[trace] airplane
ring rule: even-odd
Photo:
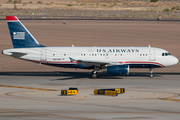
[[[14,49],[7,49],[2,51],[2,54],[10,56],[24,60],[34,62],[40,64],[48,65],[58,67],[73,68],[90,69],[94,69],[91,73],[92,78],[97,78],[97,72],[100,71],[105,74],[116,75],[129,75],[129,68],[149,68],[150,72],[150,77],[154,77],[152,69],[157,68],[162,68],[175,65],[180,61],[176,57],[172,55],[167,51],[163,49],[149,46],[150,47],[74,47],[72,44],[72,47],[47,47],[39,43],[26,28],[20,21],[16,16],[6,16],[8,26]]]

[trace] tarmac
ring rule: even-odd
[[[151,78],[146,74],[138,75],[140,74],[132,74],[129,76],[114,76],[104,75],[99,72],[99,78],[95,79],[90,79],[90,73],[84,72],[65,72],[38,72],[34,73],[28,72],[20,73],[22,72],[6,72],[0,73],[0,79],[1,83],[0,88],[0,119],[7,120],[33,120],[66,119],[70,120],[77,119],[89,120],[118,119],[125,119],[129,120],[133,119],[154,120],[166,120],[164,119],[178,120],[180,116],[180,108],[179,110],[180,99],[179,95],[180,91],[180,75],[171,75],[155,74],[155,78]],[[94,95],[94,89],[103,89],[106,88],[125,88],[125,93],[114,96]],[[78,94],[73,96],[61,96],[60,90],[70,89],[69,87],[78,87]]]

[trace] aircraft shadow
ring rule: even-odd
[[[91,73],[89,72],[69,72],[55,71],[52,71],[48,72],[0,72],[0,76],[58,76],[63,78],[55,79],[54,79],[50,81],[63,80],[67,80],[76,79],[87,78],[92,79],[91,77]],[[113,76],[107,75],[100,73],[98,73],[98,78],[96,79],[120,79],[119,76]]]
[[[65,80],[69,80],[76,79],[87,78],[92,79],[91,76],[90,72],[69,72],[55,71],[52,71],[48,72],[0,72],[0,76],[58,76],[63,78],[55,79],[54,79],[50,81]],[[128,76],[115,76],[99,73],[98,74],[98,78],[95,79],[122,79],[126,77],[149,77],[149,73],[147,72],[135,72],[137,73],[133,72],[133,73],[130,72]],[[163,75],[180,75],[180,73],[173,73],[161,72],[157,72],[159,73],[154,73],[154,77],[159,77]]]

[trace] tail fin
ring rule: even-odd
[[[36,40],[26,28],[19,20],[16,16],[6,16],[7,21],[10,33],[11,39],[12,39],[13,47],[16,48],[22,48],[37,47],[45,47],[36,41]]]

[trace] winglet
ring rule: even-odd
[[[7,21],[19,21],[17,17],[15,16],[6,16]]]

